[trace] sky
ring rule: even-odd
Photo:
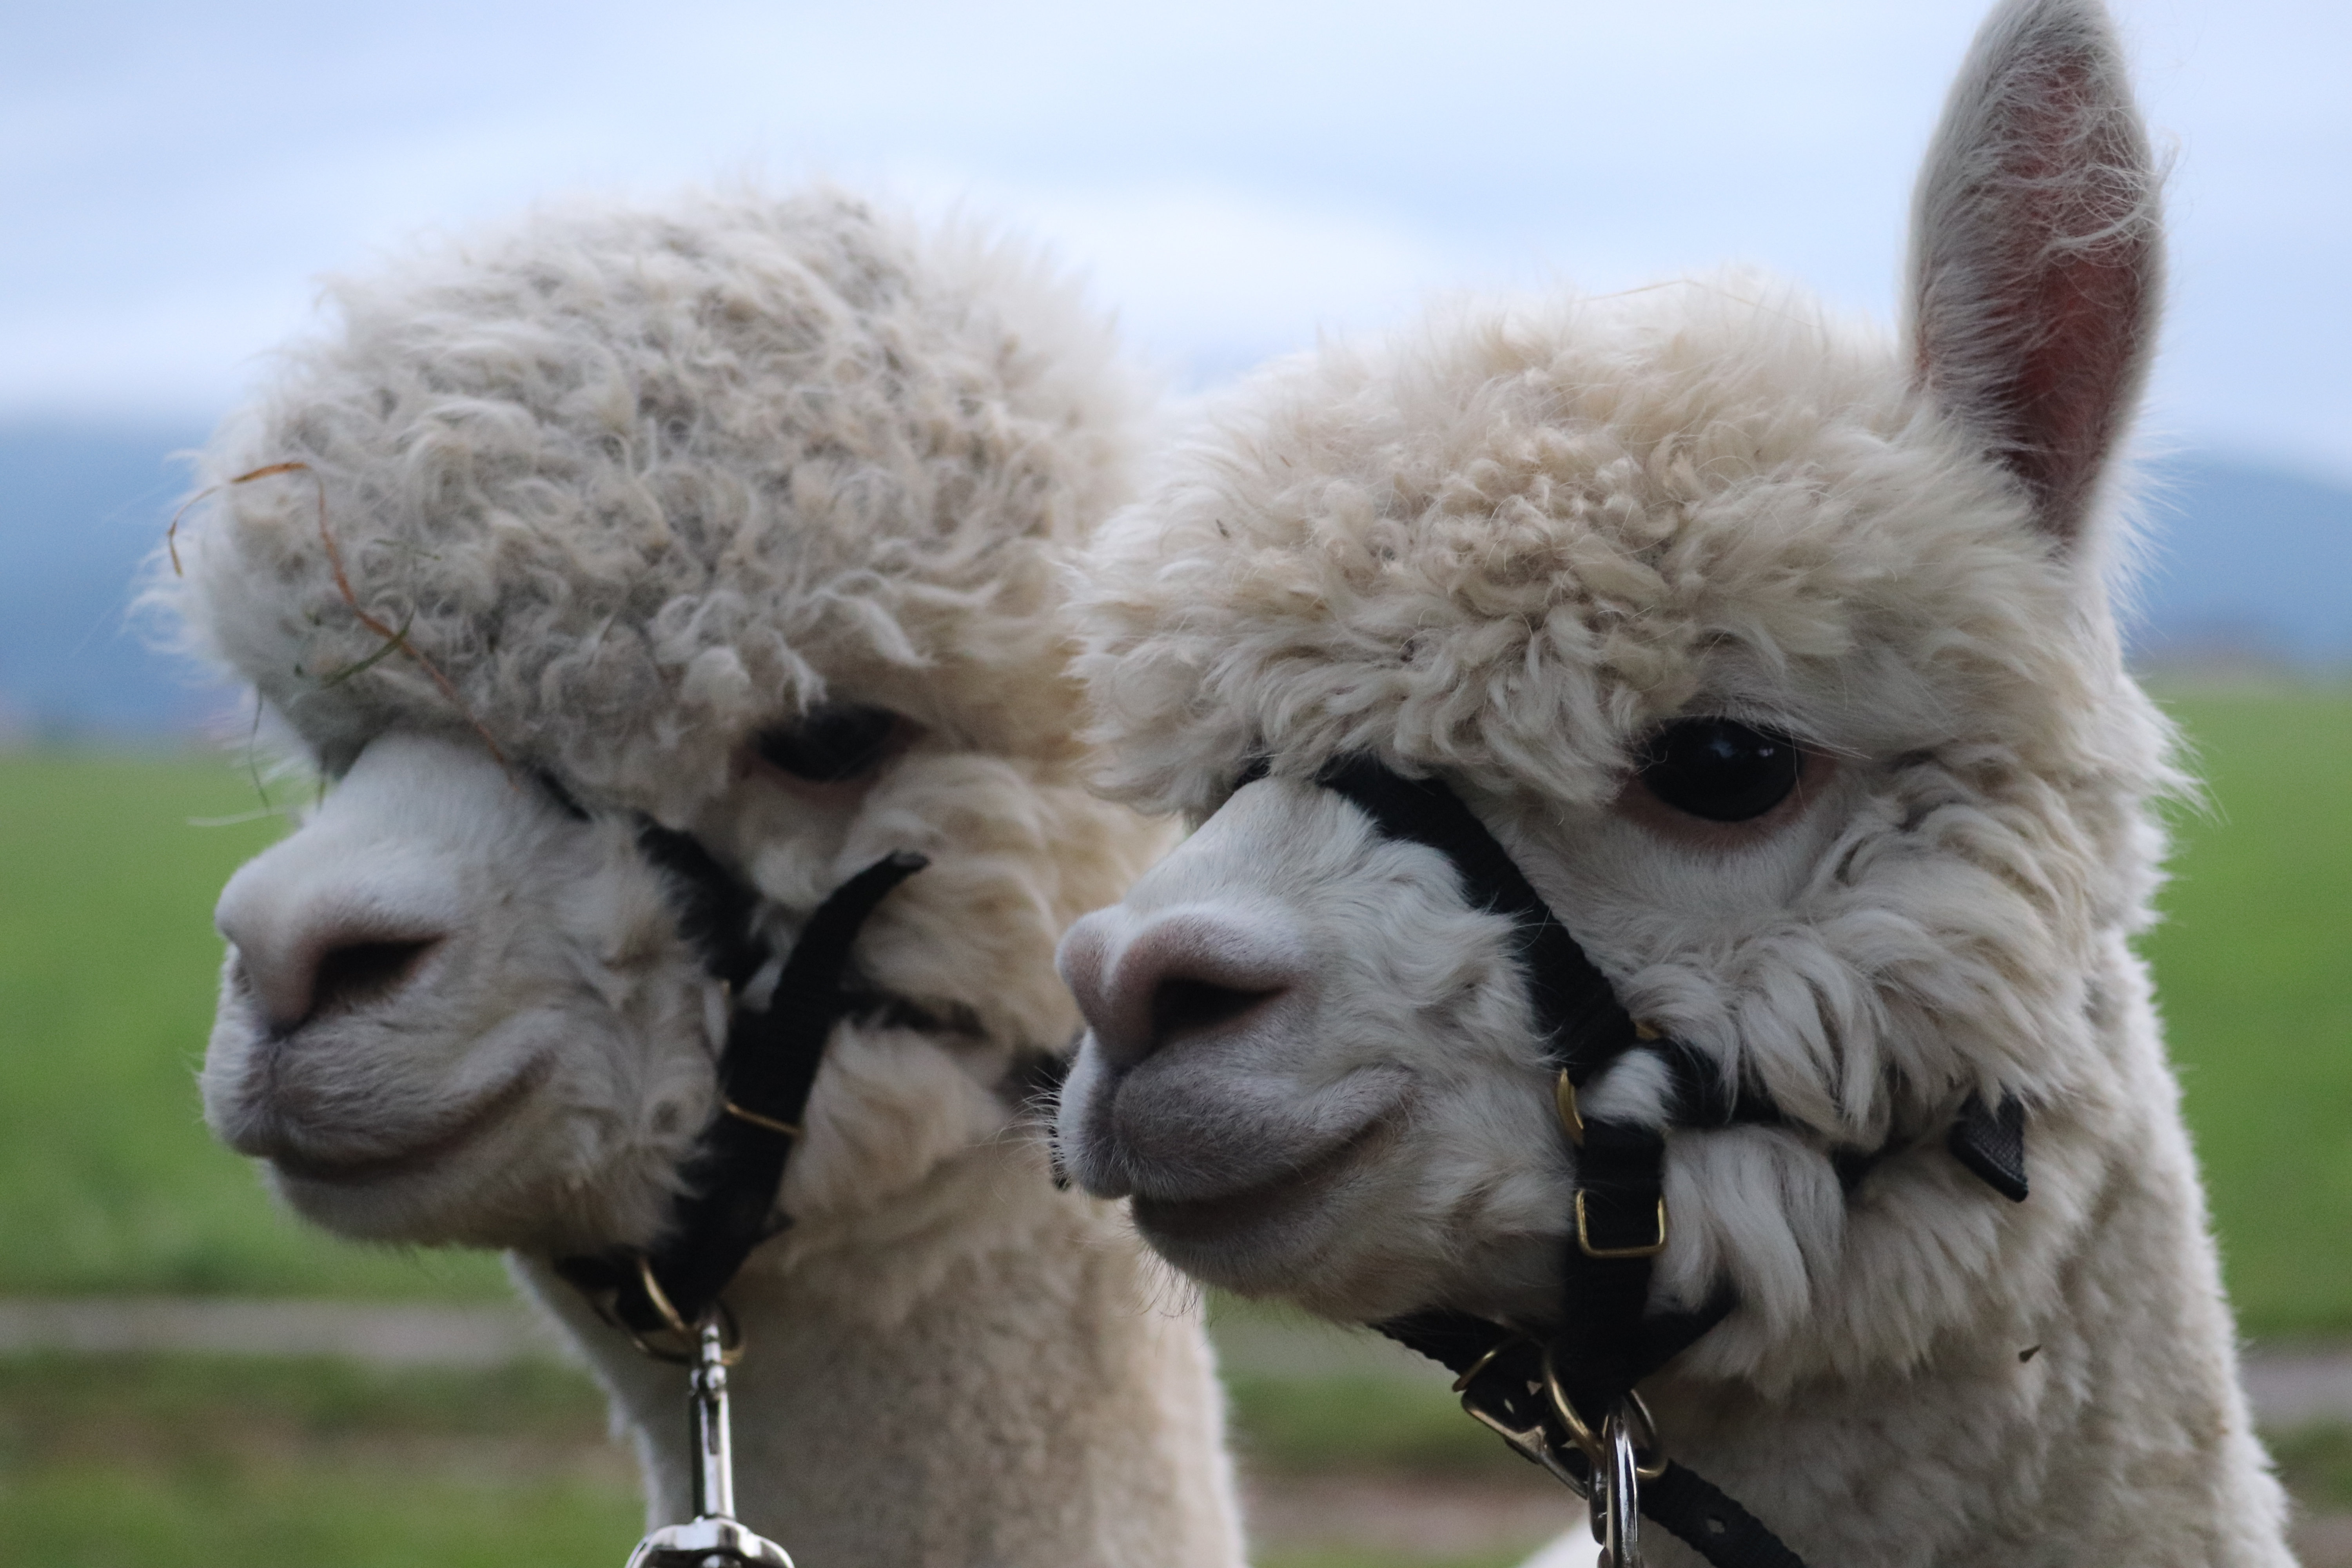
[[[1394,321],[1433,293],[1469,287],[1621,289],[1731,261],[1807,281],[1839,307],[1892,320],[1910,182],[1948,83],[1982,13],[1978,0],[1559,0],[1545,4],[1201,0],[1181,5],[670,0],[661,5],[450,1],[0,4],[0,419],[163,420],[197,427],[228,410],[266,365],[265,351],[312,323],[319,277],[380,266],[417,233],[462,233],[541,200],[604,191],[651,200],[686,181],[794,183],[818,174],[932,213],[961,206],[1047,243],[1179,389],[1209,388],[1267,356]],[[2352,483],[2352,313],[2343,282],[2352,242],[2352,7],[2332,0],[2117,0],[2116,10],[2158,144],[2172,160],[2173,303],[2149,414],[2158,444],[2221,449]]]

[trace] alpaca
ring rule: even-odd
[[[1147,1240],[1199,1279],[1400,1331],[1457,1312],[1556,1349],[1609,1303],[1563,1298],[1567,1272],[1643,1259],[1627,1321],[1681,1332],[1639,1379],[1665,1455],[1721,1487],[1806,1562],[1822,1564],[2284,1564],[2282,1496],[2250,1425],[2200,1192],[2135,933],[2147,923],[2163,842],[2151,803],[2180,786],[2168,725],[2124,671],[2107,578],[2120,550],[2115,461],[2150,355],[2161,266],[2157,172],[2099,0],[2005,0],[1979,34],[1920,175],[1900,340],[1836,321],[1792,291],[1734,275],[1607,298],[1456,303],[1379,345],[1322,347],[1247,384],[1089,549],[1080,659],[1115,799],[1190,816],[1196,831],[1114,907],[1074,925],[1060,959],[1089,1023],[1057,1124],[1066,1168],[1098,1195],[1127,1195]],[[1478,896],[1472,869],[1368,810],[1363,778],[1454,805],[1596,968],[1620,1053],[1578,1084],[1525,920]],[[1662,1194],[1595,1237],[1583,1229],[1593,1126],[1664,1151]],[[1700,1561],[1651,1531],[1654,1562]],[[1563,1383],[1596,1374],[1591,1360],[1553,1358]]]
[[[1078,1027],[1050,960],[1068,920],[1118,895],[1165,834],[1080,786],[1060,588],[1064,555],[1119,495],[1140,405],[1102,327],[1034,260],[969,233],[926,234],[826,190],[788,200],[698,196],[661,211],[596,205],[551,214],[337,291],[341,331],[292,352],[266,398],[215,439],[209,507],[173,544],[185,576],[164,586],[200,649],[242,674],[335,785],[296,832],[236,873],[217,909],[229,951],[202,1083],[207,1121],[302,1216],[353,1238],[508,1249],[514,1277],[579,1346],[642,1457],[654,1524],[688,1515],[686,1373],[641,1355],[558,1270],[560,1261],[653,1246],[669,1223],[684,1162],[721,1110],[713,1059],[736,1008],[766,1008],[774,963],[734,991],[707,973],[675,862],[682,842],[756,892],[750,922],[779,955],[844,879],[895,851],[929,858],[866,920],[852,952],[857,1003],[832,1033],[774,1206],[792,1223],[753,1252],[724,1298],[746,1345],[733,1377],[740,1519],[816,1564],[1234,1565],[1241,1558],[1214,1374],[1197,1318],[1152,1309],[1147,1259],[1114,1207],[1055,1186],[1028,1102]]]

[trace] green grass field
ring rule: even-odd
[[[2147,940],[2189,1120],[2205,1169],[2231,1292],[2246,1331],[2259,1336],[2352,1332],[2352,695],[2183,698],[2169,704],[2197,747],[2196,765],[2210,784],[2210,814],[2176,813],[2175,875],[2161,901],[2167,920]]]
[[[220,952],[208,912],[223,880],[280,831],[277,819],[190,826],[255,809],[255,784],[234,760],[0,753],[0,1295],[167,1292],[502,1300],[508,1287],[488,1257],[362,1249],[307,1232],[276,1207],[247,1164],[208,1140],[194,1090]],[[637,1527],[632,1467],[603,1437],[600,1402],[577,1373],[539,1368],[498,1374],[376,1373],[325,1364],[0,1360],[0,1568],[188,1568],[231,1561],[255,1568],[422,1563],[545,1568],[620,1561]],[[2171,705],[2197,743],[2213,809],[2176,813],[2178,848],[2162,924],[2147,940],[2241,1318],[2255,1336],[2352,1334],[2352,824],[2342,810],[2352,776],[2352,693],[2185,696]],[[1378,1378],[1296,1380],[1246,1374],[1232,1377],[1237,1448],[1250,1472],[1272,1481],[1350,1477],[1377,1488],[1430,1476],[1505,1497],[1533,1476],[1456,1413],[1436,1377],[1424,1388]],[[1267,1543],[1255,1554],[1261,1568],[1502,1568],[1529,1542],[1464,1555],[1391,1545]],[[2324,1427],[2280,1440],[2287,1478],[2311,1501],[2352,1508],[2352,1432]]]
[[[373,1372],[339,1363],[130,1358],[99,1361],[35,1358],[0,1362],[0,1565],[16,1568],[565,1568],[620,1563],[642,1521],[630,1461],[603,1438],[603,1399],[576,1373],[531,1365],[493,1373]]]
[[[0,755],[0,1293],[238,1293],[502,1297],[507,1287],[494,1260],[480,1256],[380,1252],[331,1242],[300,1229],[274,1207],[246,1163],[211,1142],[202,1124],[194,1078],[208,1031],[220,950],[210,910],[227,875],[282,831],[277,817],[210,827],[189,824],[254,811],[257,788],[240,763],[227,759],[83,757],[37,752]]]

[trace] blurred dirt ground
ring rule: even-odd
[[[37,1312],[0,1304],[0,1568],[584,1568],[625,1555],[640,1523],[633,1459],[607,1436],[603,1401],[583,1373],[549,1355],[526,1321],[466,1308],[439,1340],[431,1317],[278,1304],[247,1322],[217,1304],[176,1317],[151,1301],[131,1311],[71,1313],[78,1350],[38,1349]],[[1256,1568],[1507,1568],[1581,1521],[1574,1500],[1460,1415],[1439,1376],[1379,1344],[1316,1329],[1221,1326]],[[2287,1378],[2302,1424],[2271,1434],[2285,1480],[2302,1501],[2295,1542],[2306,1568],[2352,1568],[2352,1424],[2320,1408],[2334,1363],[2323,1349],[2305,1349]],[[170,1350],[140,1349],[125,1336],[163,1341]]]

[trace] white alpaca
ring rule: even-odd
[[[522,1285],[570,1328],[643,1455],[656,1523],[688,1514],[685,1375],[643,1357],[551,1269],[552,1258],[652,1245],[669,1218],[681,1162],[719,1112],[712,1062],[736,1001],[763,1006],[773,967],[734,995],[710,977],[681,925],[682,887],[640,847],[650,822],[685,835],[757,891],[756,922],[780,954],[826,892],[893,850],[930,858],[865,924],[852,958],[866,998],[834,1033],[777,1204],[793,1226],[755,1251],[727,1296],[748,1345],[734,1379],[740,1517],[814,1564],[1234,1565],[1240,1557],[1218,1396],[1198,1321],[1152,1307],[1146,1262],[1108,1205],[1055,1188],[1023,1103],[1078,1026],[1050,955],[1070,918],[1117,895],[1164,837],[1076,786],[1060,557],[1117,498],[1134,405],[1102,331],[1036,263],[966,236],[922,236],[825,194],[557,214],[339,292],[343,330],[294,353],[267,399],[216,443],[211,514],[181,535],[179,602],[201,646],[249,679],[337,784],[299,831],[237,873],[218,908],[230,947],[204,1080],[207,1119],[308,1218],[359,1238],[509,1248]]]
[[[1462,305],[1376,348],[1326,348],[1262,376],[1093,549],[1084,660],[1118,795],[1202,824],[1123,903],[1073,928],[1062,961],[1093,1027],[1063,1100],[1063,1156],[1090,1191],[1125,1195],[1157,1248],[1202,1279],[1360,1321],[1444,1308],[1557,1336],[1579,1173],[1511,921],[1470,904],[1457,866],[1315,781],[1349,756],[1450,784],[1596,963],[1627,1013],[1658,1030],[1584,1084],[1582,1116],[1664,1133],[1663,1248],[1646,1287],[1653,1317],[1737,1295],[1732,1315],[1642,1384],[1670,1455],[1722,1487],[1816,1568],[1866,1564],[2282,1564],[2282,1498],[2250,1426],[2200,1193],[2134,933],[2146,923],[2162,842],[2149,803],[2176,785],[2168,725],[2124,672],[2101,563],[2115,552],[2110,458],[2137,401],[2160,289],[2156,180],[2106,18],[2095,0],[2009,0],[1980,34],[1923,173],[1914,222],[1910,320],[1898,342],[1832,320],[1795,294],[1733,277],[1608,299]],[[1969,1173],[1945,1142],[1970,1098],[2024,1105],[2030,1197],[2012,1204]],[[1671,1041],[1696,1056],[1697,1083],[1770,1096],[1780,1121],[1693,1126],[1669,1080]],[[1653,1530],[1654,1562],[1698,1561]]]

